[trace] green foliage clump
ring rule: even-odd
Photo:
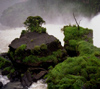
[[[35,40],[31,39],[31,43],[32,42]]]
[[[46,33],[46,28],[42,27],[39,27],[32,30],[36,31],[34,32],[42,33]]]
[[[4,68],[2,67],[5,66],[6,63],[10,63],[11,62],[2,57],[0,57],[0,68]]]
[[[64,40],[65,42],[71,40],[75,40],[79,41],[83,39],[83,36],[85,36],[89,34],[89,32],[93,31],[89,29],[88,30],[82,27],[81,26],[79,31],[77,28],[78,27],[72,26],[64,26],[63,30],[64,32],[65,37]],[[92,38],[91,39],[92,41]]]
[[[50,55],[45,57],[39,57],[34,55],[30,55],[24,58],[23,61],[23,62],[28,63],[34,63],[41,62],[45,62],[50,60],[53,61],[54,65],[55,64],[59,63],[57,62],[62,60],[60,59],[62,58],[64,53],[66,53],[66,51],[62,50],[58,50],[54,52]]]
[[[78,45],[77,49],[79,52],[81,57],[82,54],[82,56],[85,55],[93,55],[91,54],[97,55],[95,54],[100,54],[100,49],[94,46],[92,46],[94,45],[85,41],[82,41],[78,42],[77,46]]]
[[[95,89],[92,87],[96,87],[94,88],[98,89],[100,88],[98,84],[100,84],[100,82],[97,82],[98,79],[99,81],[100,76],[97,77],[97,74],[100,73],[100,59],[99,59],[94,56],[95,57],[91,56],[89,57],[87,56],[81,56],[77,57],[72,57],[74,58],[69,57],[68,59],[61,63],[60,63],[57,65],[51,70],[49,72],[46,76],[47,77],[48,89],[51,89],[52,86],[53,89],[57,89],[55,88],[60,89],[82,89],[82,88],[85,84],[86,89],[89,89],[87,88],[88,86],[93,88],[90,89]],[[89,81],[89,85],[88,83]],[[95,82],[95,86],[94,84]]]
[[[40,52],[40,46],[35,46],[33,50],[33,52],[39,54]]]
[[[38,57],[36,56],[30,55],[26,57],[25,58],[23,61],[25,63],[36,63],[37,60],[38,62]]]
[[[40,47],[41,50],[47,50],[47,45],[46,44],[42,44]]]
[[[5,70],[3,71],[6,71],[10,72],[11,68],[12,67],[7,67],[3,69]]]
[[[42,24],[46,22],[39,16],[36,16],[32,17],[34,16],[29,16],[28,18],[27,16],[26,22],[25,20],[24,24],[27,28],[29,32],[35,32],[33,31],[40,33],[46,33],[46,28],[42,27]],[[25,33],[27,31],[24,31],[21,33]]]
[[[10,73],[14,73],[15,71],[15,69],[13,67],[10,71]]]
[[[24,51],[26,48],[27,47],[26,44],[23,44],[15,51],[19,50]]]
[[[94,46],[92,46],[94,45],[85,41],[80,41],[76,44],[73,39],[70,43],[72,47],[74,44],[75,43],[77,51],[79,51],[79,56],[77,57],[71,57],[67,58],[64,62],[60,63],[54,67],[54,68],[49,71],[49,72],[45,77],[47,78],[48,88],[49,89],[53,88],[54,89],[82,89],[82,87],[85,87],[87,89],[94,89],[94,88],[98,89],[100,88],[99,84],[100,86],[100,80],[99,82],[100,76],[100,48],[98,48]]]
[[[23,54],[25,49],[26,49],[27,45],[25,44],[23,44],[15,50],[15,55],[19,55],[19,56]]]
[[[78,42],[83,40],[89,42],[89,43],[93,43],[93,41],[90,35],[88,34],[92,34],[92,30],[90,29],[85,28],[81,27],[78,27],[81,29],[78,30],[77,26],[64,26],[62,30],[64,31],[65,39],[64,37],[65,45],[66,50],[70,51],[68,50],[72,51],[76,51],[77,50],[76,47],[77,49],[77,44]]]
[[[22,30],[21,35],[22,35],[28,32],[27,30]]]

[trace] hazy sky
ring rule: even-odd
[[[17,3],[26,1],[28,0],[0,0],[0,16],[4,10],[13,5]]]
[[[81,15],[81,18],[84,12],[82,13],[80,9],[81,7],[82,9],[82,6],[77,4],[78,3],[69,3],[71,2],[67,3],[67,1],[65,4],[63,0],[55,0],[57,1],[53,0],[0,0],[0,23],[3,25],[11,27],[18,27],[23,26],[23,22],[25,21],[27,17],[32,15],[33,16],[39,15],[40,16],[46,21],[46,23],[60,24],[65,23],[66,25],[67,21],[69,23],[73,23],[71,22],[75,19],[73,19],[73,13],[74,11],[76,16],[77,15],[79,19]]]

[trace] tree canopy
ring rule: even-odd
[[[25,20],[24,24],[27,28],[29,31],[34,31],[32,30],[40,27],[41,27],[44,22],[45,24],[45,21],[39,16],[29,16],[28,18],[27,16],[26,22]]]
[[[46,22],[39,16],[29,16],[28,18],[27,16],[26,22],[25,20],[24,24],[27,29],[28,30],[23,30],[21,34],[23,34],[27,32],[35,32],[33,31],[40,33],[45,33],[46,32],[46,28],[42,27],[42,24]]]

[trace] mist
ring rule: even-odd
[[[46,22],[46,25],[42,25],[47,28],[47,33],[51,35],[53,35],[61,41],[62,47],[64,44],[63,40],[64,38],[63,32],[61,32],[61,28],[63,28],[63,26],[71,24],[71,25],[76,24],[74,19],[73,14],[74,13],[76,18],[79,23],[80,21],[80,26],[87,28],[93,29],[93,35],[94,45],[98,47],[100,47],[99,42],[100,44],[99,35],[100,30],[99,32],[100,26],[99,27],[100,20],[99,22],[100,16],[100,14],[95,15],[92,13],[87,13],[85,9],[87,8],[83,8],[84,6],[78,3],[73,2],[69,2],[65,3],[64,0],[56,0],[58,1],[50,0],[1,0],[0,3],[0,23],[0,53],[2,52],[6,52],[8,51],[8,47],[12,40],[14,40],[16,38],[20,37],[21,31],[27,28],[24,28],[23,22],[25,21],[28,16],[34,16],[38,15],[42,17]]]
[[[63,0],[54,0],[56,1],[52,0],[19,0],[24,2],[20,2],[16,0],[13,1],[17,1],[12,3],[14,4],[9,4],[8,2],[7,6],[9,6],[8,8],[4,7],[6,8],[2,13],[1,17],[0,18],[0,23],[3,25],[10,27],[20,27],[24,26],[23,23],[29,15],[30,16],[34,16],[38,15],[42,17],[46,22],[48,24],[71,24],[73,23],[74,25],[73,13],[75,13],[75,17],[76,15],[78,21],[83,18],[87,18],[87,16],[89,20],[90,19],[95,15],[91,12],[90,14],[89,9],[87,13],[86,7],[85,7],[81,4],[77,2],[71,1],[73,2],[68,1],[70,2]],[[6,7],[6,4],[5,5]]]

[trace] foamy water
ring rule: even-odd
[[[8,76],[4,76],[0,75],[0,82],[4,83],[2,84],[4,85],[8,83],[9,82],[11,81],[6,77]]]
[[[33,85],[28,88],[29,89],[47,89],[47,84],[42,82],[44,81],[42,80],[38,80],[37,82],[32,84]]]

